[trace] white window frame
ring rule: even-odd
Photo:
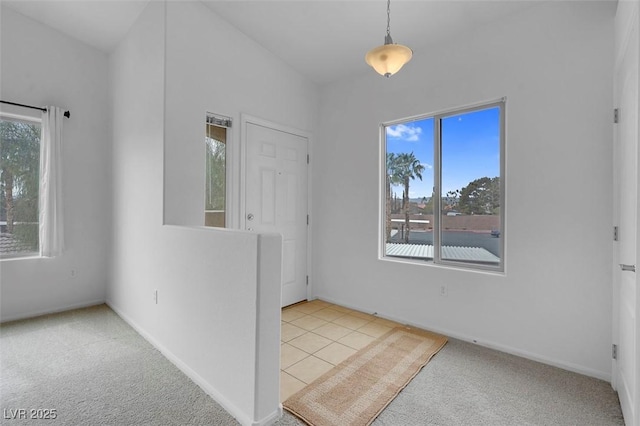
[[[505,242],[506,232],[506,108],[506,96],[499,99],[405,118],[384,122],[379,125],[380,154],[379,209],[379,259],[403,263],[460,268],[479,271],[505,274],[506,246]],[[441,192],[442,170],[441,145],[441,120],[448,117],[491,108],[500,107],[500,220],[500,262],[497,266],[478,263],[442,259],[441,234],[441,216],[437,213],[442,211],[442,197]],[[386,161],[387,150],[386,137],[386,128],[394,125],[423,120],[434,118],[434,163],[433,167],[434,181],[434,194],[438,194],[434,201],[434,212],[433,237],[434,255],[433,259],[424,260],[412,259],[386,255],[386,176],[387,172]]]

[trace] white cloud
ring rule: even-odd
[[[404,124],[400,124],[393,126],[389,126],[386,128],[387,136],[390,137],[402,139],[406,141],[413,142],[418,141],[422,130],[420,127],[410,125],[408,126]]]

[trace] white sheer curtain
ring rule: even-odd
[[[40,157],[39,224],[40,252],[41,256],[50,257],[61,255],[64,249],[63,211],[62,194],[62,133],[64,110],[58,107],[48,106],[47,111],[42,113],[42,131]]]

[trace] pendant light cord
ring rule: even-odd
[[[387,3],[387,35],[390,36],[390,0],[388,0]]]

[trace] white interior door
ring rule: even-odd
[[[308,139],[306,137],[246,121],[245,217],[244,222],[245,229],[261,232],[279,232],[283,237],[282,269],[282,307],[307,299],[307,213],[307,168]]]
[[[638,90],[640,45],[638,9],[638,1],[620,1],[616,18],[616,59],[614,73],[614,100],[618,113],[618,124],[614,125],[614,211],[618,232],[618,240],[614,245],[614,302],[615,322],[614,342],[617,342],[617,358],[614,362],[613,383],[618,393],[625,421],[628,426],[640,426],[640,377],[638,367],[640,332],[638,312],[640,308],[640,293],[637,289],[638,279],[634,270],[638,262],[638,206],[639,194],[638,177],[639,103],[640,99]]]

